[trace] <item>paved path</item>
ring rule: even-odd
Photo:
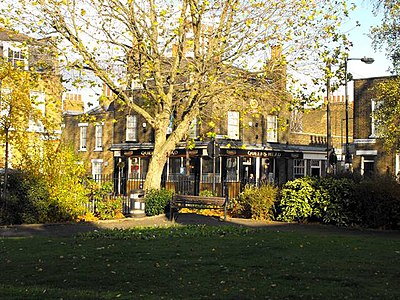
[[[164,215],[151,217],[129,218],[118,220],[99,221],[87,223],[71,223],[49,224],[37,224],[5,226],[0,226],[0,237],[18,237],[41,236],[68,236],[75,235],[79,233],[97,230],[119,228],[124,229],[124,228],[156,226],[170,226],[175,225]],[[315,224],[305,224],[257,221],[246,219],[228,218],[226,222],[222,221],[217,218],[193,214],[179,214],[178,218],[175,224],[189,225],[202,224],[213,226],[222,226],[226,225],[237,226],[242,226],[256,228],[263,228],[274,231],[292,231],[305,233],[310,232],[331,233],[357,235],[372,235],[400,239],[400,231],[391,231],[341,228],[334,226]]]

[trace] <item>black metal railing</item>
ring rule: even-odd
[[[202,176],[192,174],[188,176],[179,174],[174,174],[167,177],[162,177],[161,183],[161,187],[165,188],[172,191],[177,194],[196,195],[202,194],[220,196],[225,197],[227,193],[229,199],[236,198],[244,188],[248,184],[256,186],[263,184],[258,181],[251,182],[242,180],[242,181],[231,179],[221,180],[220,176],[213,176],[213,174],[202,175]],[[109,175],[105,175],[101,176],[97,176],[93,179],[100,184],[111,183],[113,184],[113,195],[107,195],[107,197],[117,197],[122,200],[123,213],[128,214],[131,209],[132,203],[130,200],[130,194],[138,190],[143,189],[145,177],[141,176],[120,177],[116,177]],[[87,211],[96,212],[96,201],[92,199],[85,205]]]

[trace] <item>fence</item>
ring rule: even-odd
[[[221,181],[219,176],[214,178],[211,174],[200,176],[191,175],[187,176],[181,174],[162,178],[161,183],[162,187],[172,191],[177,194],[198,195],[201,193],[213,194],[217,196],[224,196],[228,192],[228,198],[232,199],[238,196],[247,183],[257,186],[261,183],[257,182],[253,182],[230,180]],[[123,214],[129,214],[132,208],[131,205],[130,195],[134,190],[143,189],[145,178],[136,176],[127,178],[121,177],[117,178],[110,175],[105,176],[97,176],[94,180],[100,184],[113,183],[114,195],[108,195],[109,199],[114,199],[118,198],[122,200]],[[87,211],[96,212],[96,202],[93,198],[90,202],[85,205]]]
[[[125,215],[129,215],[133,208],[133,203],[129,197],[130,196],[117,195],[119,196],[113,195],[109,195],[104,199],[106,200],[110,199],[111,200],[121,200],[122,202],[122,210],[121,212]],[[95,199],[91,199],[91,201],[89,202],[84,204],[85,210],[87,212],[96,213],[97,211],[97,202]]]

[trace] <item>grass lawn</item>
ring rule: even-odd
[[[335,233],[311,232],[280,232],[260,229],[256,230],[232,227],[187,226],[183,227],[124,230],[110,230],[69,238],[40,237],[28,238],[0,238],[0,299],[201,299],[205,298],[224,299],[400,299],[400,239],[365,235],[358,236]]]

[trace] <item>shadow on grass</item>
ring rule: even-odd
[[[305,233],[312,232],[326,234],[372,235],[377,236],[385,236],[393,238],[400,238],[400,231],[392,230],[375,230],[356,228],[347,228],[315,223],[309,224],[261,221],[235,218],[229,218],[225,221],[218,217],[206,216],[193,213],[180,213],[174,222],[170,221],[167,215],[161,215],[152,217],[128,218],[117,220],[99,221],[95,222],[42,224],[30,224],[20,225],[0,226],[0,237],[19,237],[42,236],[52,236],[67,237],[82,233],[107,229],[126,229],[138,227],[158,227],[181,226],[197,225],[218,226],[236,226],[252,228],[261,228],[267,230]]]

